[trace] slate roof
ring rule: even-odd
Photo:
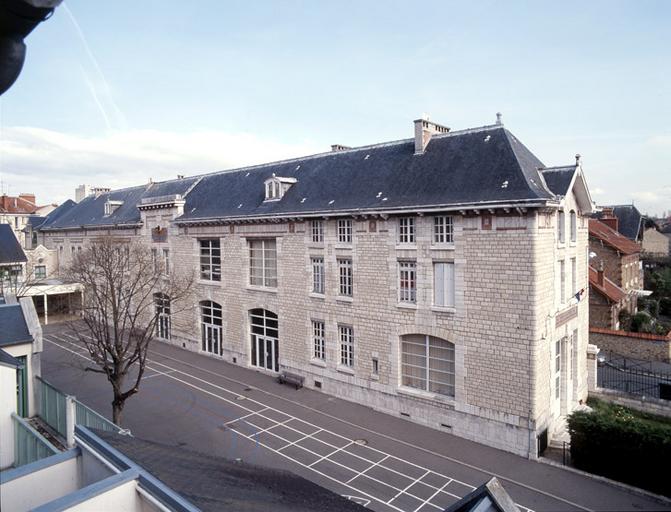
[[[613,206],[603,206],[603,208],[612,208],[614,214],[618,220],[618,231],[626,237],[634,241],[638,241],[639,237],[640,227],[643,220],[643,216],[634,205],[615,205]],[[599,213],[596,215],[599,219],[603,214]]]
[[[0,306],[0,326],[3,326],[0,330],[0,347],[32,342],[33,338],[29,331],[20,304],[5,304]]]
[[[570,166],[554,167],[545,169],[541,171],[543,177],[548,187],[555,195],[562,196],[566,196],[573,177],[576,172],[576,165]]]
[[[641,249],[640,245],[626,237],[603,222],[597,219],[589,219],[589,235],[598,239],[618,251],[627,255],[640,253]]]
[[[137,207],[142,199],[170,195],[184,195],[199,179],[195,177],[150,184],[128,188],[116,190],[95,196],[88,196],[78,203],[73,203],[66,211],[60,212],[56,216],[52,217],[61,207],[50,214],[39,230],[77,228],[84,226],[99,226],[136,224],[140,222],[140,213]],[[124,202],[111,215],[105,216],[105,204],[108,200]]]
[[[292,473],[270,469],[200,453],[177,446],[173,446],[108,432],[96,430],[95,434],[205,512],[233,511],[264,512],[352,511],[363,512],[365,508]]]
[[[598,271],[590,266],[589,271],[589,282],[591,287],[607,298],[616,303],[623,299],[628,294],[618,286],[615,283],[604,276],[604,282],[603,286],[598,283]]]
[[[15,367],[13,368],[21,367],[22,363],[18,360],[0,348],[0,365],[4,366]]]
[[[28,217],[28,218],[25,226],[22,231],[28,233],[31,229],[35,230],[42,224],[46,218],[46,216],[32,215]]]
[[[544,164],[500,124],[480,128],[434,135],[422,155],[414,155],[414,138],[207,174],[200,176],[117,190],[95,197],[88,197],[57,220],[43,223],[42,230],[140,223],[140,215],[136,206],[143,198],[174,194],[185,195],[184,214],[176,220],[183,223],[250,217],[263,217],[412,209],[432,206],[458,209],[463,207],[504,204],[537,205],[558,200],[547,187],[539,170],[544,168]],[[264,181],[273,176],[297,179],[280,201],[264,201]],[[108,199],[125,201],[110,217],[103,217],[104,204]]]
[[[8,224],[0,224],[0,264],[16,263],[27,261],[27,258],[10,225]]]
[[[493,477],[487,482],[476,489],[443,511],[445,512],[520,512],[520,510],[500,483],[497,478]]]

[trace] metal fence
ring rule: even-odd
[[[65,438],[67,438],[66,415],[68,397],[55,387],[43,379],[38,376],[37,380],[40,386],[40,405],[39,416],[52,428]],[[75,424],[81,425],[90,428],[98,429],[113,432],[120,432],[122,429],[111,421],[72,397],[75,405]]]
[[[669,366],[662,363],[635,360],[624,357],[614,353],[609,352],[600,354],[598,363],[597,376],[597,386],[620,391],[636,396],[642,396],[653,398],[671,400],[671,371],[664,371]]]
[[[38,376],[37,381],[40,388],[39,392],[40,402],[39,416],[52,428],[65,438],[67,437],[66,416],[66,395],[49,383]]]
[[[15,443],[14,466],[17,467],[45,458],[54,454],[59,453],[59,450],[55,447],[25,420],[12,412],[12,419],[14,423]]]
[[[95,411],[80,402],[75,400],[76,420],[76,424],[91,428],[112,432],[118,432],[122,430],[121,428]]]

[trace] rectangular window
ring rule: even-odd
[[[570,215],[570,241],[574,243],[576,242],[577,238],[577,225],[576,212],[571,210]]]
[[[169,251],[169,249],[163,249],[163,261],[164,271],[162,271],[166,274],[169,274],[170,270]]]
[[[379,360],[376,358],[372,358],[372,373],[375,375],[379,375]]]
[[[353,278],[352,259],[338,259],[339,277],[339,294],[342,296],[346,296],[350,297],[353,296]]]
[[[403,261],[398,263],[399,269],[399,301],[406,303],[416,303],[416,262]]]
[[[155,247],[151,249],[152,260],[152,264],[153,272],[155,273],[159,271],[158,252],[158,251]]]
[[[354,344],[353,337],[353,331],[352,327],[346,326],[339,326],[339,331],[341,354],[340,362],[343,366],[352,367],[354,366],[354,357],[353,348]]]
[[[352,219],[339,219],[337,222],[337,227],[338,243],[352,244]]]
[[[311,238],[313,243],[324,243],[324,228],[322,220],[311,220]]]
[[[46,266],[42,265],[39,265],[34,267],[34,275],[35,279],[45,279],[46,277]]]
[[[560,280],[559,284],[560,288],[559,293],[559,300],[560,304],[564,304],[566,299],[565,292],[566,283],[565,268],[565,261],[560,259],[559,264],[559,268]]]
[[[453,243],[453,216],[438,216],[434,218],[434,243],[438,244],[449,243]]]
[[[433,264],[434,278],[434,305],[444,307],[454,307],[455,303],[454,263],[450,262],[436,262]]]
[[[574,257],[572,258],[571,259],[571,294],[573,294],[577,293],[577,267],[576,258]]]
[[[565,214],[563,210],[558,212],[558,240],[561,244],[565,243]]]
[[[318,294],[325,294],[325,282],[324,263],[324,259],[321,257],[311,257],[312,275],[312,292]]]
[[[254,286],[260,286],[272,288],[277,288],[277,262],[276,239],[263,239],[259,240],[249,240],[250,256],[250,284]]]
[[[200,278],[204,280],[217,281],[221,281],[221,260],[220,241],[217,239],[207,239],[203,240],[199,240],[200,248]]]
[[[399,219],[399,231],[398,242],[401,243],[410,244],[415,243],[415,219],[412,217],[405,217]]]
[[[314,346],[313,358],[321,360],[325,360],[325,325],[323,321],[318,321],[312,320],[313,340],[313,348]]]

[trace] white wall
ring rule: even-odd
[[[142,512],[147,509],[143,505],[143,500],[136,489],[137,481],[133,480],[112,489],[65,510],[72,512],[98,512],[103,511],[128,512]]]
[[[15,390],[16,386],[16,369],[4,365],[0,365],[0,404],[0,470],[4,469],[12,465],[14,461],[14,434],[13,421],[10,414],[16,413],[17,402]]]
[[[15,512],[27,511],[77,490],[79,488],[78,467],[79,458],[75,457],[24,476],[3,484],[0,489],[0,509]]]

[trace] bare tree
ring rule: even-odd
[[[148,350],[155,333],[158,322],[169,314],[168,323],[180,309],[193,309],[193,303],[189,300],[195,283],[195,272],[178,272],[168,267],[160,254],[140,242],[107,235],[95,240],[83,250],[75,255],[72,262],[63,273],[69,281],[80,283],[85,290],[80,312],[84,326],[80,324],[71,324],[74,335],[87,350],[94,364],[85,370],[105,374],[113,389],[113,422],[120,425],[121,415],[127,399],[137,393],[146,367]]]

